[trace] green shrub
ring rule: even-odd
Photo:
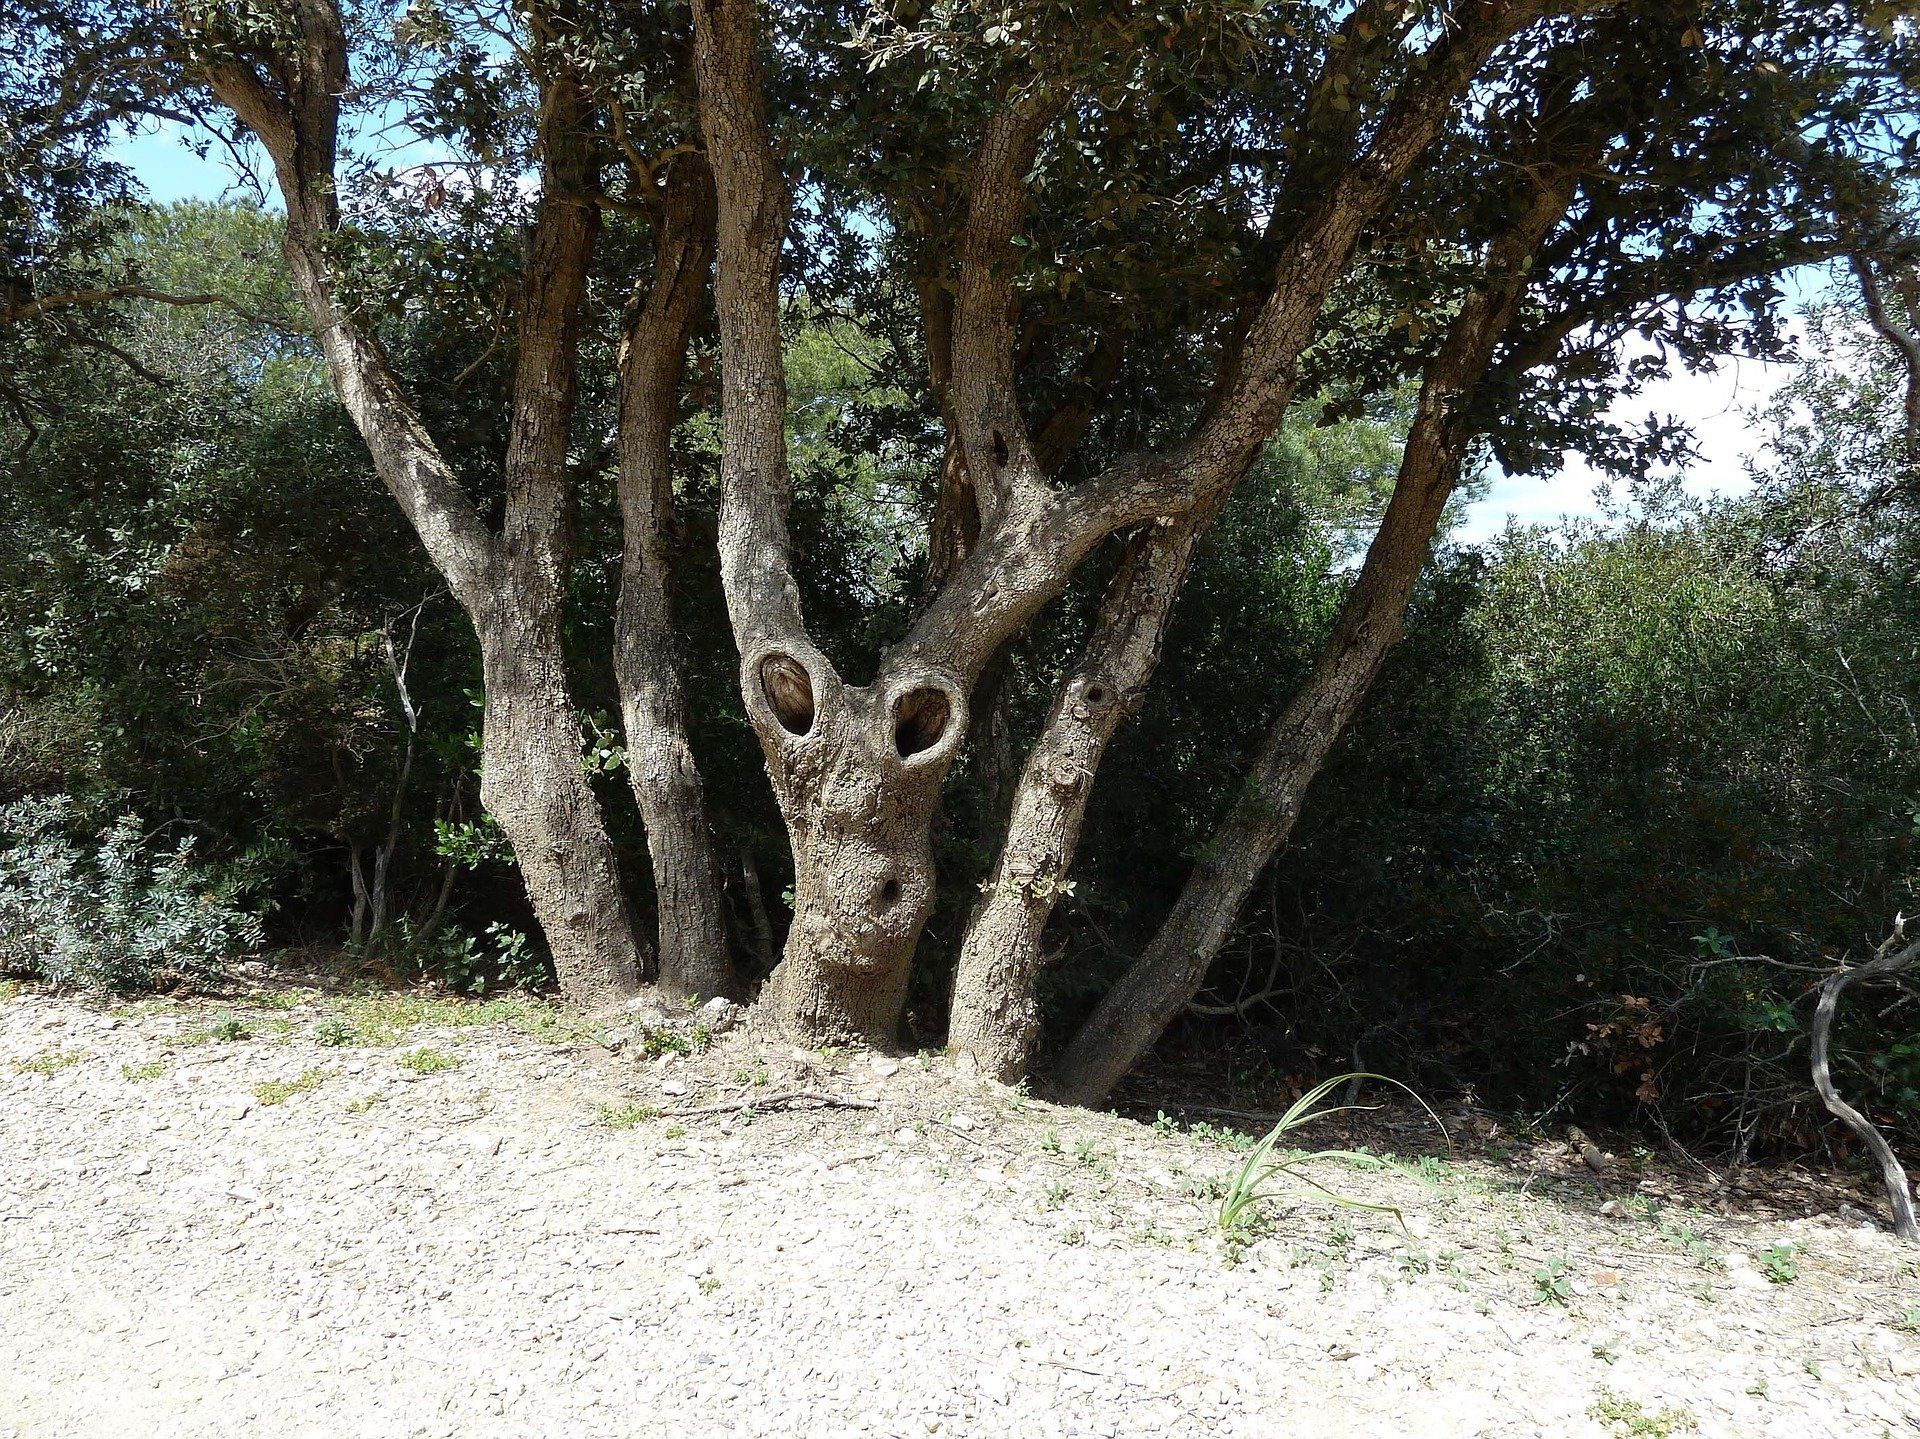
[[[166,849],[154,848],[136,816],[122,816],[89,844],[74,837],[75,813],[70,799],[28,799],[0,809],[0,966],[36,973],[54,984],[92,990],[142,990],[204,981],[218,974],[230,960],[262,944],[261,921],[238,906],[228,886],[195,862],[191,838]]]

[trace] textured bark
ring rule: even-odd
[[[511,841],[531,902],[546,937],[568,1003],[588,1008],[602,1007],[638,992],[643,975],[630,917],[602,817],[580,761],[580,732],[560,659],[558,616],[530,617],[508,603],[481,627],[484,701],[481,800]]]
[[[1485,289],[1469,296],[1427,374],[1386,515],[1313,672],[1263,739],[1244,787],[1151,943],[1107,993],[1062,1056],[1054,1075],[1055,1092],[1072,1103],[1095,1104],[1134,1066],[1197,992],[1253,885],[1291,831],[1308,786],[1359,705],[1391,646],[1400,639],[1407,603],[1474,431],[1467,400],[1486,372],[1524,294],[1530,257],[1567,210],[1577,178],[1592,152],[1583,151],[1579,160],[1547,175],[1521,219],[1493,246]]]
[[[274,60],[270,85],[247,59],[208,60],[206,81],[269,152],[287,205],[284,247],[295,289],[312,319],[332,383],[365,442],[376,468],[480,638],[486,691],[482,763],[482,799],[513,845],[568,1000],[594,1006],[636,991],[643,971],[609,838],[580,764],[580,733],[567,690],[560,617],[571,555],[566,450],[573,409],[578,312],[597,224],[595,160],[582,137],[588,132],[585,101],[564,70],[549,76],[542,99],[543,184],[522,287],[511,435],[505,463],[507,502],[501,534],[491,533],[434,443],[375,340],[339,305],[326,251],[339,221],[335,175],[340,96],[348,89],[347,45],[335,0],[293,0],[291,50]]]
[[[1022,770],[997,861],[969,921],[956,969],[948,1043],[950,1051],[988,1077],[1011,1084],[1026,1076],[1040,1026],[1034,985],[1043,965],[1043,933],[1072,868],[1090,793],[1101,759],[1123,718],[1135,708],[1157,661],[1178,588],[1186,572],[1202,524],[1191,518],[1150,525],[1132,539],[1121,568],[1113,579],[1088,646],[1060,691]]]
[[[700,157],[683,155],[672,164],[659,204],[654,276],[647,292],[631,313],[620,361],[618,477],[624,539],[621,586],[615,626],[615,671],[621,692],[630,782],[645,825],[659,913],[658,979],[677,996],[706,996],[731,992],[734,982],[727,949],[721,889],[703,787],[687,734],[686,704],[670,607],[671,443],[689,328],[711,264],[713,215],[710,177]]]

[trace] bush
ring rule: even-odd
[[[64,798],[25,800],[0,808],[0,968],[30,971],[55,984],[94,990],[144,990],[205,981],[217,975],[228,961],[262,943],[261,923],[235,903],[231,890],[195,862],[192,839],[155,851],[135,815],[122,816],[90,846],[75,838],[74,804]]]

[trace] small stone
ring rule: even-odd
[[[901,1067],[898,1061],[885,1057],[876,1057],[871,1062],[871,1066],[874,1072],[881,1077],[890,1077],[898,1073]]]
[[[712,1033],[725,1033],[737,1024],[741,1007],[723,997],[717,996],[703,1003],[699,1010],[700,1018]]]
[[[135,1176],[143,1176],[152,1173],[152,1165],[150,1157],[143,1154],[134,1156],[129,1165],[128,1173]]]
[[[660,1087],[663,1094],[672,1097],[681,1097],[686,1095],[687,1087],[685,1083],[676,1079],[667,1079],[662,1082]]]

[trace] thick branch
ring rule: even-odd
[[[1911,327],[1895,316],[1887,304],[1869,257],[1857,255],[1852,258],[1852,267],[1860,285],[1870,322],[1877,333],[1895,352],[1906,372],[1903,405],[1907,458],[1910,464],[1920,466],[1920,339]]]
[[[1546,13],[1589,6],[1549,5],[1537,0],[1493,0],[1471,7],[1469,15],[1427,51],[1388,105],[1372,141],[1282,247],[1272,288],[1237,350],[1239,368],[1195,433],[1168,454],[1124,457],[1088,485],[1009,505],[908,636],[905,651],[941,656],[970,678],[1005,640],[1062,590],[1069,575],[1107,534],[1158,515],[1176,515],[1213,501],[1239,478],[1292,400],[1298,357],[1310,339],[1324,299],[1346,270],[1363,227],[1388,201],[1450,116],[1454,104],[1500,43]]]
[[[716,294],[723,375],[720,556],[731,622],[744,659],[750,663],[768,645],[809,648],[792,572],[787,517],[792,492],[785,437],[786,392],[780,332],[779,261],[789,213],[789,190],[772,154],[757,46],[759,19],[756,0],[696,0],[693,9],[700,120],[717,192]]]
[[[337,8],[326,0],[301,0],[296,54],[283,62],[280,94],[248,65],[235,58],[204,60],[199,69],[216,95],[257,136],[271,158],[288,209],[283,244],[296,291],[309,312],[336,391],[367,445],[377,472],[403,510],[453,594],[470,613],[478,612],[491,594],[495,549],[491,534],[427,432],[378,345],[339,306],[326,250],[338,222],[335,173],[339,97],[347,83],[346,46]]]
[[[960,270],[952,329],[948,406],[980,510],[980,528],[990,528],[1013,499],[1038,496],[1043,477],[1018,403],[1015,374],[1017,302],[1013,287],[1014,237],[1026,212],[1028,175],[1047,126],[1060,109],[1060,100],[1042,91],[1032,91],[1006,104],[990,118],[969,174],[967,219],[961,241]]]
[[[564,592],[569,563],[571,493],[566,463],[576,392],[576,355],[586,276],[599,226],[599,211],[591,202],[599,190],[599,161],[589,134],[592,118],[579,79],[563,66],[543,78],[539,130],[542,184],[519,295],[517,350],[505,475],[506,500],[502,539],[505,560],[535,583],[546,600],[555,604]]]

